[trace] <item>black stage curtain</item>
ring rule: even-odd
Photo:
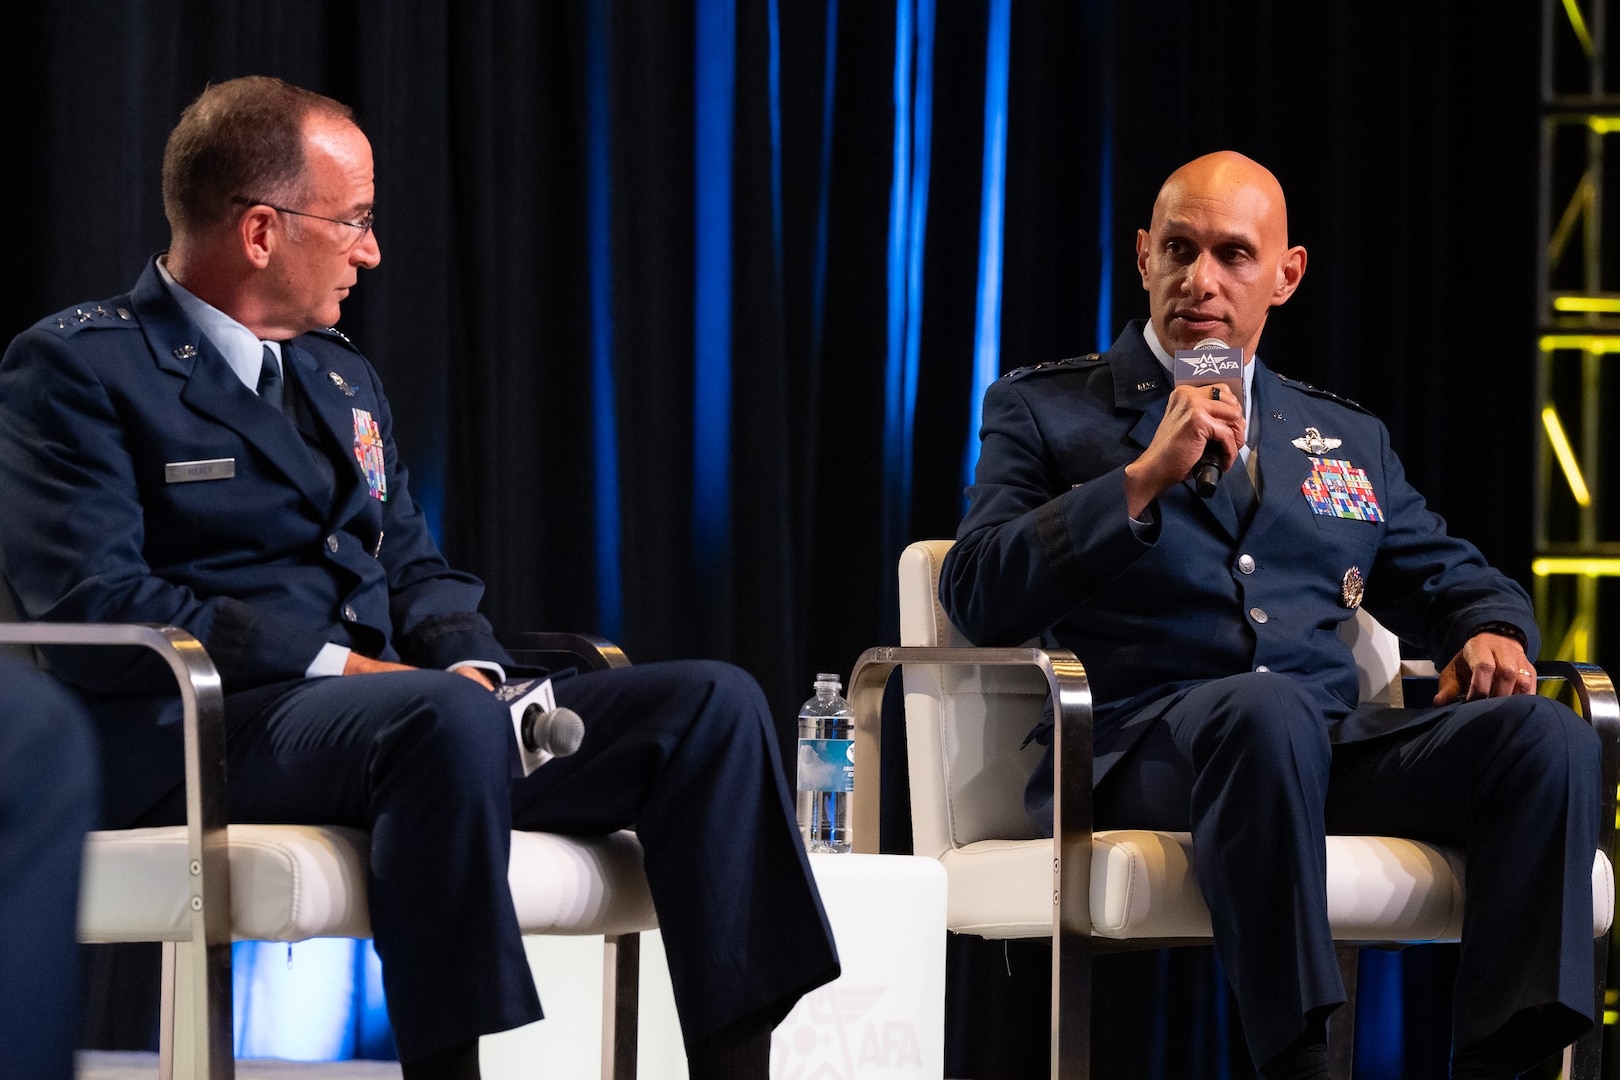
[[[909,504],[896,507],[883,479],[897,15],[915,0],[620,0],[53,0],[0,14],[10,256],[0,264],[0,322],[14,332],[62,306],[123,292],[166,238],[157,178],[163,141],[182,107],[210,81],[254,72],[280,76],[352,103],[376,150],[381,267],[363,278],[342,323],[389,383],[402,448],[449,557],[492,583],[485,608],[499,629],[609,627],[636,660],[709,656],[739,662],[759,678],[788,735],[815,671],[847,671],[862,648],[897,641],[893,567],[905,539],[952,535],[961,511],[977,290],[989,2],[942,0],[934,13],[932,146]],[[1088,351],[1146,308],[1131,256],[1161,178],[1185,159],[1216,148],[1238,148],[1274,168],[1290,196],[1293,238],[1311,252],[1302,291],[1272,318],[1261,350],[1275,367],[1358,400],[1386,419],[1413,479],[1454,527],[1528,585],[1532,472],[1540,4],[1429,3],[1016,0],[1011,17],[1000,370]],[[718,241],[730,264],[729,506],[720,547],[700,550],[694,508],[696,348],[699,250]],[[697,171],[699,19],[719,17],[734,37],[729,237],[700,232],[693,207],[717,175]],[[602,424],[591,359],[609,327],[619,538],[616,563],[600,549]],[[953,1034],[952,1065],[998,1076],[997,1058]],[[616,567],[623,608],[606,610],[599,571]],[[608,301],[592,289],[592,267],[607,267]],[[837,54],[828,112],[828,33]]]

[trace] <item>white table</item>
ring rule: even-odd
[[[933,859],[853,854],[809,856],[837,940],[843,975],[805,997],[775,1031],[772,1048],[772,1080],[940,1080],[943,1074],[945,876]],[[594,1077],[600,1075],[601,937],[524,939],[548,1019],[481,1040],[481,1067],[486,1080],[531,1080],[536,1076]],[[686,1080],[687,1071],[661,940],[657,932],[642,934],[638,1071],[639,1080]]]

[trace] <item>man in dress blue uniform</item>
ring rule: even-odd
[[[237,821],[340,823],[371,830],[371,921],[406,1079],[477,1076],[477,1037],[541,1018],[506,879],[512,827],[585,834],[635,827],[641,840],[693,1076],[767,1076],[770,1031],[803,993],[837,975],[837,956],[795,823],[771,719],[759,688],[744,672],[717,662],[653,664],[556,680],[556,700],[587,720],[581,749],[514,782],[515,742],[506,708],[490,690],[513,666],[477,610],[482,584],[445,564],[413,503],[377,372],[333,326],[360,269],[377,266],[372,150],[345,105],[270,78],[243,78],[210,87],[184,112],[166,147],[162,182],[173,242],[126,295],[69,309],[20,334],[0,362],[0,501],[8,516],[0,558],[23,615],[37,620],[167,622],[196,634],[220,669],[226,693],[230,817]],[[105,820],[121,826],[171,821],[181,813],[176,699],[164,671],[137,657],[122,666],[57,650],[52,666],[89,704],[105,752]]]
[[[1454,999],[1453,1077],[1512,1077],[1579,1036],[1593,1022],[1591,872],[1597,832],[1598,743],[1592,730],[1569,710],[1533,693],[1537,629],[1525,591],[1447,530],[1407,482],[1383,425],[1352,403],[1269,371],[1254,354],[1269,310],[1290,298],[1306,269],[1305,249],[1289,245],[1283,192],[1267,169],[1229,151],[1190,161],[1164,183],[1136,254],[1152,317],[1129,326],[1107,353],[1013,371],[986,394],[981,453],[970,506],[942,572],[941,601],[969,639],[990,646],[1038,638],[1074,651],[1086,666],[1096,704],[1096,822],[1191,831],[1198,875],[1254,1060],[1265,1078],[1325,1076],[1327,1017],[1345,999],[1326,914],[1323,837],[1329,832],[1411,835],[1466,848],[1468,896]],[[1358,705],[1356,670],[1337,629],[1361,605],[1442,667],[1432,706],[1402,710]],[[1172,386],[1172,355],[1213,337],[1242,352],[1244,400],[1197,385]],[[1190,475],[1211,446],[1227,470],[1211,497],[1200,496]],[[1050,827],[1050,757],[1027,792],[1031,812]]]

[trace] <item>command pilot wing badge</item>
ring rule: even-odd
[[[1312,456],[1320,456],[1330,450],[1335,449],[1341,445],[1342,440],[1335,438],[1324,438],[1316,427],[1307,427],[1303,437],[1291,440],[1293,445]]]

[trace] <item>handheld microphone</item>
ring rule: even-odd
[[[583,740],[585,730],[582,718],[574,710],[564,707],[547,710],[542,704],[530,704],[524,711],[521,726],[521,737],[525,748],[532,753],[555,757],[569,756],[577,751]]]
[[[1200,341],[1190,350],[1178,350],[1174,355],[1173,374],[1175,385],[1210,386],[1215,394],[1224,397],[1228,392],[1241,410],[1244,406],[1244,393],[1242,372],[1242,352],[1215,338],[1207,338]],[[1211,440],[1206,443],[1205,451],[1193,471],[1195,487],[1200,497],[1209,498],[1215,493],[1221,474],[1221,448],[1218,442]]]
[[[550,678],[528,678],[504,681],[494,689],[495,697],[508,707],[519,751],[514,776],[526,776],[553,758],[571,755],[578,750],[584,738],[585,728],[581,717],[571,709],[557,706]]]

